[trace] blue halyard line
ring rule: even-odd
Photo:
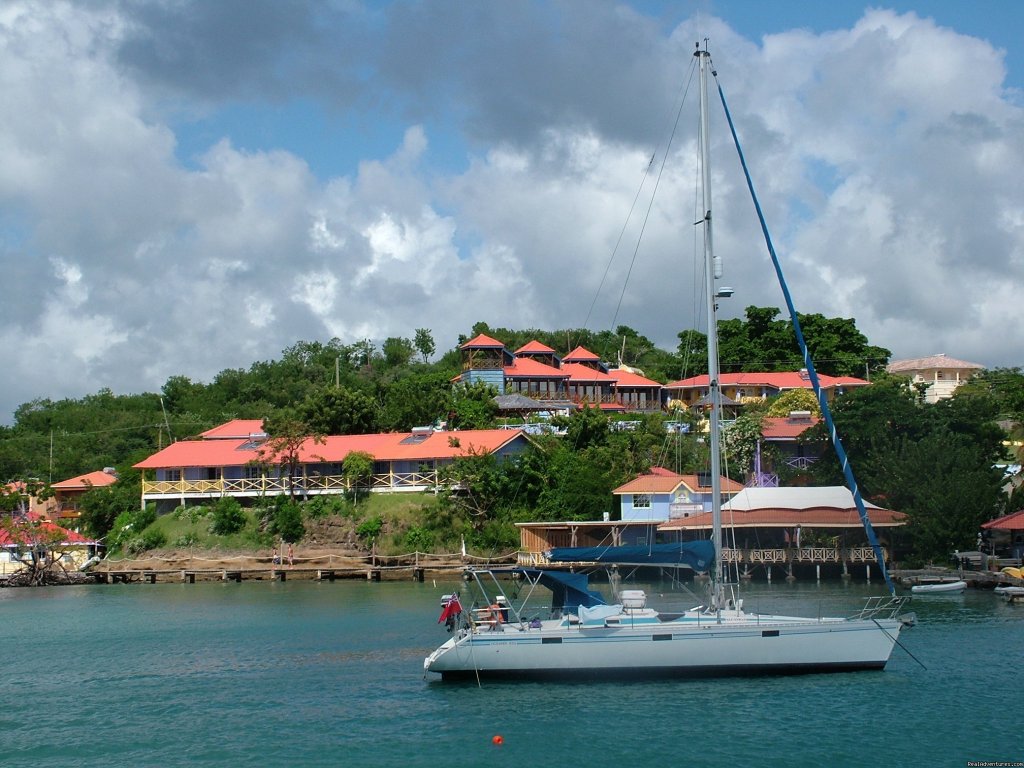
[[[826,398],[822,389],[799,323],[797,314],[760,205],[753,184],[722,88],[716,79],[716,84],[752,200],[761,226],[762,232],[784,296],[794,330],[815,395],[818,401],[845,478],[854,498],[861,521],[891,595],[895,595],[896,591],[885,563],[881,548],[872,526],[846,453],[838,436]]]

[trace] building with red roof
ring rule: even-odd
[[[993,547],[1005,548],[1006,554],[1019,560],[1024,560],[1024,509],[1018,511],[985,523],[981,526],[987,536],[991,535]]]
[[[736,544],[731,560],[751,566],[779,563],[790,567],[796,562],[838,563],[873,563],[875,559],[867,540],[852,493],[844,486],[822,487],[747,487],[722,506],[722,523],[733,532],[729,535]],[[675,534],[683,538],[707,538],[713,526],[712,515],[708,513],[670,520],[658,526],[661,535]],[[883,541],[892,538],[883,531],[903,527],[907,522],[907,515],[864,501],[873,528]]]
[[[421,491],[436,488],[439,470],[461,456],[482,452],[504,459],[525,449],[528,440],[522,430],[470,430],[449,432],[423,428],[410,432],[326,437],[319,440],[308,438],[299,448],[298,476],[288,477],[281,460],[272,455],[272,441],[261,431],[230,437],[225,435],[251,426],[230,422],[206,433],[198,439],[175,442],[134,466],[143,470],[142,503],[156,502],[161,509],[228,495],[242,499],[289,493],[294,486],[304,496],[343,493],[352,489],[344,474],[344,461],[353,452],[369,453],[374,459],[371,490],[377,492]]]
[[[654,544],[663,538],[658,531],[659,524],[679,516],[700,514],[711,505],[710,478],[705,474],[681,475],[661,467],[653,467],[650,471],[637,477],[612,491],[619,503],[619,515],[606,514],[603,520],[515,523],[520,532],[520,564],[537,565],[546,563],[545,552],[555,547],[626,546]],[[741,485],[723,476],[722,480],[722,496],[725,500],[743,489]]]
[[[647,473],[639,476],[613,490],[613,494],[619,499],[622,520],[643,520],[660,522],[700,514],[711,509],[712,499],[711,479],[708,473],[681,475],[660,467],[654,467]],[[744,489],[742,485],[724,476],[721,478],[722,502]]]
[[[256,437],[264,435],[263,423],[261,419],[235,419],[202,432],[199,436],[205,439],[243,439]]]
[[[757,373],[725,373],[720,375],[721,392],[728,398],[739,403],[765,399],[793,389],[813,389],[809,375],[806,371],[793,372]],[[709,394],[708,374],[704,374],[666,384],[665,388],[670,398],[681,401],[690,408]],[[819,383],[830,403],[835,396],[855,387],[866,386],[871,382],[854,377],[835,377],[818,373]]]
[[[37,557],[61,557],[68,569],[75,569],[99,551],[100,543],[58,525],[35,513],[27,513],[0,518],[0,577],[22,570],[25,566],[22,560]]]
[[[662,385],[629,368],[611,368],[594,353],[580,345],[562,358],[550,347],[536,340],[528,342],[512,353],[497,340],[482,334],[460,346],[463,371],[457,379],[467,383],[482,381],[494,387],[499,395],[520,394],[542,402],[550,402],[553,410],[596,405],[604,410],[633,411],[660,411],[664,401]]]
[[[108,467],[101,471],[94,471],[52,484],[53,497],[49,501],[46,509],[48,514],[61,520],[70,521],[75,521],[80,517],[81,511],[80,506],[81,500],[85,493],[94,488],[108,487],[117,482],[117,476],[114,468]]]
[[[779,473],[785,467],[798,471],[805,470],[820,458],[821,445],[807,444],[801,440],[802,435],[820,422],[822,418],[807,411],[793,411],[786,417],[764,417],[762,421],[762,441],[759,445],[754,460],[754,466],[750,468],[753,486],[772,487],[779,485]],[[762,446],[770,446],[772,450],[762,452]]]

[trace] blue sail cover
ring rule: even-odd
[[[550,562],[591,562],[614,563],[637,565],[686,565],[697,571],[708,571],[714,560],[714,545],[709,539],[695,541],[648,545],[609,547],[570,547],[554,548],[546,553]]]
[[[550,590],[553,595],[553,607],[574,613],[579,606],[590,607],[607,604],[604,598],[599,592],[589,589],[589,579],[586,574],[528,568],[514,568],[511,572],[520,573]],[[493,573],[501,573],[497,570]]]

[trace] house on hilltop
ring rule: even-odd
[[[908,378],[912,384],[925,384],[925,402],[932,403],[951,397],[956,389],[962,384],[984,369],[983,365],[956,359],[941,353],[926,357],[892,361],[886,367],[887,372]]]
[[[461,345],[462,372],[457,379],[466,383],[483,382],[495,388],[499,395],[520,394],[543,403],[550,403],[553,410],[569,407],[595,406],[607,411],[660,411],[664,401],[664,389],[661,384],[625,368],[613,368],[601,361],[597,355],[583,347],[577,347],[563,357],[546,345],[534,340],[511,352],[497,339],[481,334]]]
[[[720,391],[724,397],[741,404],[768,398],[796,389],[813,389],[807,370],[792,372],[724,373],[720,375]],[[665,389],[670,398],[681,401],[688,407],[692,407],[709,395],[709,379],[707,373],[666,384]],[[868,381],[854,377],[835,377],[818,373],[819,383],[830,403],[836,396],[850,389],[870,385]]]

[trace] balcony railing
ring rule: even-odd
[[[199,497],[203,498],[238,495],[250,496],[287,494],[292,490],[298,495],[313,494],[338,494],[351,491],[353,487],[349,479],[339,475],[317,475],[313,476],[296,477],[293,482],[287,477],[263,476],[252,478],[192,480],[142,480],[142,497]],[[438,483],[437,470],[416,472],[379,474],[372,477],[369,489],[376,491],[423,490],[436,487]]]

